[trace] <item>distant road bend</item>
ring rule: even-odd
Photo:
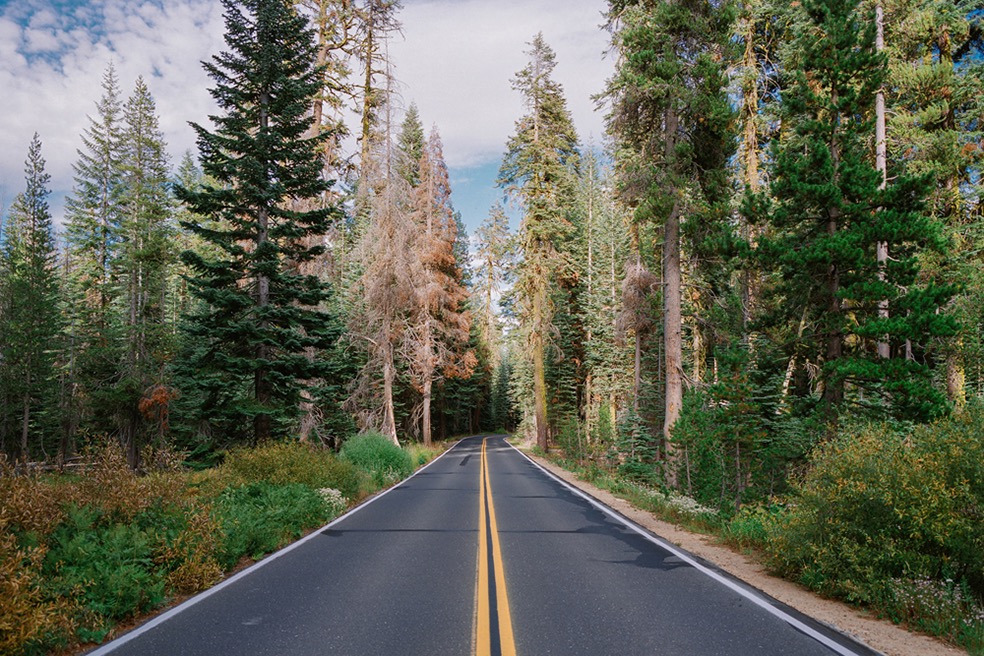
[[[872,656],[876,652],[792,610],[645,531],[593,499],[553,477],[499,437],[466,438],[409,479],[298,542],[95,651],[89,655],[196,656],[435,655],[736,656]]]

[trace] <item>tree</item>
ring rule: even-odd
[[[776,263],[772,292],[784,300],[777,308],[787,322],[805,318],[798,342],[808,348],[814,362],[821,364],[822,405],[830,433],[836,430],[839,413],[848,400],[869,408],[881,405],[897,417],[924,419],[940,414],[943,400],[929,383],[931,359],[923,341],[918,359],[878,357],[877,341],[887,340],[896,355],[910,342],[948,334],[955,328],[952,319],[939,311],[951,293],[947,287],[917,283],[919,254],[928,246],[940,243],[938,226],[925,214],[926,178],[899,176],[881,189],[882,177],[871,161],[872,106],[886,71],[884,55],[875,50],[875,22],[854,0],[803,1],[804,23],[797,28],[796,41],[802,56],[802,70],[786,70],[790,80],[783,91],[783,121],[789,128],[779,148],[771,191],[776,205],[763,204],[770,231],[760,240],[759,252],[763,261]],[[878,243],[886,243],[892,256],[885,266],[878,265]],[[892,312],[887,319],[879,314],[880,303],[887,299]],[[846,398],[850,387],[856,392],[853,399]]]
[[[26,459],[44,449],[44,438],[49,432],[39,419],[56,407],[54,388],[55,347],[60,329],[54,236],[48,203],[50,175],[46,174],[39,136],[35,132],[29,147],[25,168],[26,189],[13,202],[0,246],[3,276],[0,280],[0,390],[4,417],[0,419],[0,427],[11,426],[10,418],[15,417],[20,457]]]
[[[493,367],[497,368],[502,362],[501,332],[496,309],[500,298],[507,285],[511,283],[512,270],[514,265],[513,240],[510,234],[509,221],[502,203],[496,203],[476,233],[477,241],[476,253],[477,259],[473,289],[474,295],[475,320],[479,327],[481,337],[489,351]]]
[[[732,141],[729,129],[733,113],[725,91],[724,54],[730,39],[734,8],[729,2],[680,2],[676,0],[612,0],[609,17],[623,62],[607,90],[613,104],[609,122],[622,154],[621,188],[628,205],[634,208],[636,222],[654,221],[662,227],[665,375],[664,437],[672,459],[671,431],[681,411],[683,399],[682,234],[684,216],[690,214],[696,227],[719,216],[727,199],[726,166]]]
[[[96,106],[97,114],[81,137],[83,146],[74,165],[74,183],[72,192],[66,201],[66,251],[70,266],[66,323],[69,331],[69,394],[63,405],[68,416],[65,429],[72,433],[78,422],[72,416],[86,417],[95,431],[109,433],[115,430],[114,411],[111,395],[120,362],[118,328],[113,305],[118,297],[118,287],[113,279],[113,263],[117,255],[122,217],[121,195],[123,190],[122,143],[123,121],[119,85],[114,66],[110,63],[102,80],[102,95]],[[68,434],[65,441],[74,442],[74,435]]]
[[[298,267],[322,254],[322,245],[309,246],[311,236],[325,234],[338,208],[296,209],[292,201],[320,197],[333,186],[322,177],[321,145],[326,135],[310,136],[310,101],[322,88],[314,39],[304,20],[282,0],[224,0],[227,49],[203,65],[216,85],[210,91],[224,114],[211,117],[216,127],[214,133],[194,123],[203,170],[215,182],[206,182],[200,189],[176,188],[178,195],[197,215],[220,221],[217,226],[195,220],[182,224],[220,251],[217,258],[187,250],[181,258],[193,269],[192,290],[205,306],[191,317],[188,336],[203,346],[189,363],[205,395],[201,410],[232,435],[258,441],[285,435],[298,414],[304,382],[323,378],[323,361],[306,357],[306,350],[330,348],[335,338],[330,317],[319,307],[330,298],[329,287],[315,276],[299,273]]]
[[[420,279],[415,288],[414,306],[409,328],[405,335],[404,350],[410,373],[422,396],[422,435],[425,446],[431,444],[431,405],[434,384],[445,377],[468,378],[475,367],[475,355],[466,349],[471,325],[471,315],[463,307],[468,294],[462,282],[462,272],[455,254],[457,235],[457,221],[451,203],[451,190],[448,172],[443,157],[443,148],[438,132],[434,128],[421,154],[416,177],[420,181],[413,191],[412,216],[417,232],[414,253],[420,260]]]
[[[154,100],[142,78],[138,78],[133,93],[124,106],[121,145],[121,217],[119,229],[119,251],[113,267],[120,281],[123,316],[123,363],[117,395],[121,420],[121,442],[125,446],[130,467],[139,468],[141,429],[145,415],[161,413],[162,408],[155,408],[153,413],[142,411],[152,399],[165,400],[169,394],[164,370],[171,357],[173,343],[166,325],[166,313],[169,271],[175,254],[173,247],[172,204],[166,146],[160,130]],[[156,439],[162,440],[163,425],[158,421]]]
[[[550,341],[552,315],[551,287],[566,271],[566,259],[561,255],[560,244],[574,233],[570,218],[578,156],[577,138],[561,85],[551,78],[556,62],[555,55],[540,33],[535,36],[527,53],[530,62],[513,78],[513,87],[522,94],[527,113],[517,121],[514,135],[510,137],[499,174],[499,183],[523,208],[519,239],[523,259],[517,268],[517,283],[525,332],[532,360],[535,432],[538,447],[547,449],[549,432],[547,405],[546,357]]]

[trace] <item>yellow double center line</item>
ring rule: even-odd
[[[481,449],[479,543],[476,642],[476,656],[492,656],[494,647],[492,637],[493,611],[498,631],[498,652],[502,656],[512,656],[516,654],[496,519],[489,476],[486,449],[488,438],[484,438]],[[494,579],[494,588],[490,588],[490,548],[492,553],[491,563]],[[491,602],[493,591],[495,595],[496,607],[494,611]]]

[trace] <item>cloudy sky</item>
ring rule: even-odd
[[[6,208],[23,186],[23,164],[32,133],[39,132],[52,181],[52,210],[60,220],[64,196],[72,187],[72,168],[89,115],[94,115],[103,74],[111,60],[117,69],[124,98],[130,94],[137,76],[143,76],[155,98],[173,162],[195,146],[188,120],[207,125],[207,115],[215,111],[207,91],[210,84],[199,63],[223,49],[223,22],[219,0],[0,0],[0,206]],[[606,55],[608,36],[601,27],[606,0],[404,0],[399,17],[404,32],[389,44],[403,104],[417,103],[426,128],[439,127],[452,177],[455,203],[472,231],[500,195],[493,183],[506,141],[523,110],[520,97],[509,85],[514,74],[525,65],[529,40],[540,30],[558,55],[555,77],[563,86],[582,141],[602,140],[603,112],[596,111],[591,96],[601,91],[613,68],[612,57]]]

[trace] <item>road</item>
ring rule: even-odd
[[[500,437],[473,437],[463,441],[409,479],[311,535],[116,640],[93,651],[89,655],[197,656],[388,655],[510,655],[809,656],[869,656],[874,652],[772,600],[655,537],[543,471]]]

